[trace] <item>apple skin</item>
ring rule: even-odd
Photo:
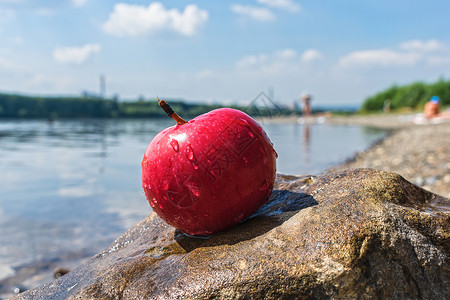
[[[275,179],[277,155],[270,140],[260,125],[248,115],[238,110],[227,108],[221,108],[199,116],[185,124],[172,126],[157,134],[146,149],[142,163],[142,183],[146,197],[154,211],[169,224],[183,232],[193,235],[209,235],[226,229],[246,219],[267,201],[272,191]]]

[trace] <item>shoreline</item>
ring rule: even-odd
[[[329,118],[329,124],[357,125],[387,129],[387,136],[375,143],[365,150],[356,154],[337,166],[332,166],[323,173],[339,172],[347,169],[364,168],[371,168],[398,173],[407,180],[427,190],[445,197],[450,198],[450,122],[438,124],[429,124],[419,125],[413,124],[411,115],[391,115],[379,115]]]

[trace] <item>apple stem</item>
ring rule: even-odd
[[[182,125],[188,123],[187,121],[182,118],[176,113],[173,110],[170,106],[171,105],[167,104],[164,100],[158,98],[158,102],[160,106],[164,111],[167,115],[176,121],[178,125]]]

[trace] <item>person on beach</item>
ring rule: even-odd
[[[302,112],[303,116],[307,117],[311,115],[312,110],[311,109],[311,103],[310,105],[311,99],[311,95],[307,94],[308,93],[304,93],[301,95],[301,99],[303,104],[302,108]]]
[[[435,96],[431,97],[430,101],[425,104],[424,110],[424,114],[425,118],[432,118],[438,116],[440,113],[439,97],[438,96]]]

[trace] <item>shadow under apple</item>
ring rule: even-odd
[[[310,194],[293,192],[288,190],[273,190],[268,202],[247,219],[232,227],[222,232],[209,236],[193,236],[185,234],[178,230],[175,230],[174,239],[186,252],[190,252],[200,247],[212,247],[222,245],[233,245],[256,237],[262,235],[285,222],[301,210],[319,204]]]

